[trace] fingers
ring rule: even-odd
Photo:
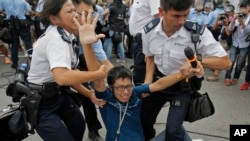
[[[99,34],[95,36],[99,39],[104,38],[105,38],[105,34]]]
[[[202,65],[200,64],[198,64],[197,68],[191,68],[189,69],[188,74],[190,76],[200,76],[204,75],[204,69]]]
[[[93,10],[91,9],[89,9],[87,15],[87,23],[91,24],[92,20],[92,14]]]
[[[81,18],[82,24],[86,24],[86,17],[85,19],[86,12],[84,11],[82,11],[82,15]]]
[[[103,107],[106,103],[106,101],[105,100],[96,98],[97,99],[93,99],[92,102],[100,107]]]
[[[142,93],[141,98],[144,98],[150,95],[151,94],[146,93]]]
[[[102,108],[106,103],[106,101],[104,100],[100,101],[99,100],[97,105]]]
[[[78,29],[80,27],[80,23],[78,21],[76,17],[73,18],[74,23],[77,27]]]
[[[94,18],[93,19],[92,24],[96,26],[98,21],[99,14],[96,14]]]

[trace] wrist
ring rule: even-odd
[[[200,61],[201,65],[202,63],[202,57],[199,53],[197,56],[197,60]]]

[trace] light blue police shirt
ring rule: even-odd
[[[10,19],[10,15],[11,17],[12,15],[16,17],[21,20],[22,20],[26,19],[25,14],[25,12],[30,12],[31,10],[30,5],[24,0],[1,0],[0,5],[0,11],[1,11],[5,10],[6,14],[6,19]]]
[[[98,60],[101,61],[107,60],[107,57],[103,49],[103,46],[101,40],[99,40],[91,46],[93,46],[93,48],[94,52]],[[81,45],[81,42],[79,45],[79,54],[83,54],[83,49]]]
[[[216,21],[218,14],[222,14],[225,13],[224,9],[222,8],[217,8],[213,11],[211,11],[206,19],[204,24],[207,25],[209,26],[207,27],[212,27],[213,25]]]
[[[190,12],[188,16],[188,20],[193,22],[197,22],[198,24],[203,26],[205,21],[207,17],[207,15],[206,15],[202,12],[198,12],[194,9],[190,10]]]

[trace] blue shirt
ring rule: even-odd
[[[103,21],[103,16],[102,15],[104,11],[103,7],[102,7],[97,4],[94,6],[96,6],[97,12],[99,16],[98,17],[98,21],[101,22]]]
[[[247,36],[250,34],[250,13],[244,20],[246,27],[243,29],[241,25],[239,24],[238,20],[236,20],[234,25],[233,27],[230,23],[229,26],[229,30],[233,32],[232,36],[233,40],[233,46],[241,48],[248,48],[249,46],[249,41],[246,41]],[[235,29],[236,27],[236,31]]]
[[[107,60],[107,57],[103,49],[103,46],[101,40],[98,40],[96,43],[92,44],[94,52],[98,60],[101,61]],[[83,49],[81,45],[81,42],[79,45],[79,54],[83,54]]]
[[[1,0],[0,3],[0,11],[1,11],[5,10],[6,14],[6,19],[10,19],[10,15],[11,17],[12,15],[16,17],[21,20],[22,20],[26,19],[25,14],[25,12],[30,12],[31,10],[30,5],[24,0]]]
[[[39,0],[36,7],[36,12],[42,12],[44,3],[44,0]]]
[[[197,22],[198,24],[203,26],[205,21],[207,17],[208,16],[203,13],[204,12],[199,12],[197,11],[193,8],[192,10],[191,8],[189,15],[188,16],[188,20],[193,22]]]
[[[211,11],[206,19],[204,24],[207,25],[209,26],[207,27],[212,27],[213,25],[216,21],[218,14],[222,14],[225,13],[224,9],[222,8],[217,8],[213,11]]]
[[[120,131],[120,135],[118,136],[118,140],[121,141],[144,141],[144,137],[140,118],[141,104],[141,100],[140,98],[142,93],[148,93],[150,92],[148,84],[144,84],[139,86],[135,86],[133,89],[132,95],[129,101],[129,103],[124,120],[122,123]],[[119,108],[120,103],[117,101],[113,95],[112,91],[108,88],[103,92],[96,92],[96,96],[99,98],[104,99],[107,101],[103,108],[100,108],[101,115],[105,125],[107,132],[105,141],[114,141],[116,137],[116,132],[118,128],[119,122],[120,106]],[[126,104],[121,106],[122,116],[125,110]]]

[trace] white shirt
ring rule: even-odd
[[[42,12],[44,3],[44,0],[39,0],[36,7],[35,11],[38,12]]]
[[[71,43],[66,42],[62,40],[61,36],[58,32],[57,30],[57,26],[49,26],[47,30],[46,31],[44,36],[40,37],[34,45],[31,64],[31,67],[28,73],[28,81],[32,83],[41,85],[45,82],[55,82],[52,72],[52,69],[58,67],[63,67],[68,68],[70,71],[72,67],[72,62],[77,62]],[[74,37],[73,35],[69,35],[69,33],[64,30],[66,34],[70,37]]]
[[[166,75],[172,74],[178,72],[180,67],[186,62],[186,57],[184,53],[184,49],[188,46],[192,48],[195,53],[194,43],[192,43],[191,38],[191,33],[184,28],[186,27],[183,27],[178,31],[174,33],[171,37],[167,37],[167,35],[163,32],[162,27],[162,18],[160,22],[153,30],[146,34],[143,31],[142,33],[143,49],[143,53],[148,56],[154,56],[154,62],[157,66],[160,72]],[[227,54],[220,44],[220,43],[216,41],[210,31],[206,28],[204,32],[200,38],[201,42],[197,44],[197,52],[202,55],[202,57],[212,56],[216,56],[220,57],[228,55]]]
[[[160,6],[160,0],[134,0],[134,1],[131,7],[131,15],[129,21],[129,30],[131,35],[134,36],[137,34],[135,33],[141,33],[144,26],[153,19],[154,19],[154,15],[158,14],[159,13],[158,9]]]

